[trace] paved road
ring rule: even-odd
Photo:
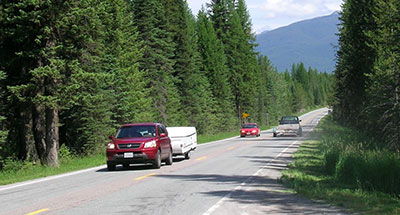
[[[69,174],[0,187],[0,214],[59,214],[63,215],[82,214],[145,214],[154,215],[161,214],[188,215],[197,214],[201,215],[218,214],[234,215],[259,214],[344,214],[340,211],[327,205],[319,204],[297,196],[287,191],[276,179],[280,177],[280,172],[290,160],[290,156],[323,116],[327,113],[327,108],[309,113],[301,117],[303,126],[303,137],[283,137],[273,138],[270,130],[262,133],[261,137],[231,138],[226,140],[200,145],[189,160],[175,159],[172,166],[163,166],[158,170],[138,165],[125,169],[117,166],[117,171],[110,172],[103,166]]]

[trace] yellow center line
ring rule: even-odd
[[[232,150],[236,148],[234,147],[229,147],[228,150]]]
[[[134,179],[136,180],[140,180],[151,176],[156,175],[156,173],[152,173],[150,174],[136,178]]]
[[[202,157],[195,159],[198,161],[203,160],[207,158],[206,156]]]
[[[254,142],[249,142],[246,144],[252,144]]]
[[[49,208],[45,208],[45,209],[38,210],[30,213],[25,214],[27,215],[33,215],[41,213],[49,210]]]

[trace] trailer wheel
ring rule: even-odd
[[[187,151],[189,152],[185,153],[185,159],[190,159],[191,155],[191,151]]]

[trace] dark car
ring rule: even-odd
[[[135,124],[126,124],[121,126],[118,130],[115,136],[110,136],[111,141],[107,146],[106,152],[107,160],[107,166],[108,170],[115,170],[117,164],[121,164],[125,167],[129,167],[130,164],[141,163],[151,163],[154,168],[160,168],[162,160],[168,165],[172,165],[172,150],[171,141],[165,126],[160,123],[137,123]]]
[[[240,131],[240,137],[251,136],[256,136],[256,137],[260,136],[260,130],[257,124],[255,123],[244,123]]]

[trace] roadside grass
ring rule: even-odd
[[[366,137],[360,136],[356,133],[352,133],[348,130],[333,123],[327,119],[323,119],[312,136],[313,141],[307,141],[301,144],[294,156],[294,161],[289,165],[289,169],[285,170],[280,180],[298,194],[314,200],[327,202],[350,210],[350,211],[363,214],[400,214],[400,197],[392,193],[386,193],[364,186],[362,180],[368,180],[358,177],[354,183],[342,179],[343,177],[348,178],[352,178],[352,176],[338,173],[342,169],[341,165],[343,159],[346,159],[346,150],[339,152],[333,165],[328,163],[330,146],[324,145],[333,141],[344,141],[338,137],[344,136],[348,144],[358,144],[358,140]],[[360,154],[371,156],[370,146],[365,148],[358,148]],[[361,168],[363,164],[355,162],[351,165],[356,169]],[[388,168],[381,165],[381,169]],[[371,171],[370,175],[376,174]],[[329,141],[324,140],[329,137]],[[393,183],[400,183],[399,179],[398,181]],[[331,134],[334,130],[335,135]],[[380,163],[375,164],[380,166]],[[396,169],[391,170],[396,172]]]
[[[45,166],[38,164],[24,162],[19,164],[13,164],[19,166],[19,168],[15,168],[8,170],[0,172],[0,185],[4,185],[29,180],[46,177],[78,170],[99,166],[105,164],[105,154],[98,154],[98,155],[87,157],[73,157],[66,159],[60,159],[59,168]]]

